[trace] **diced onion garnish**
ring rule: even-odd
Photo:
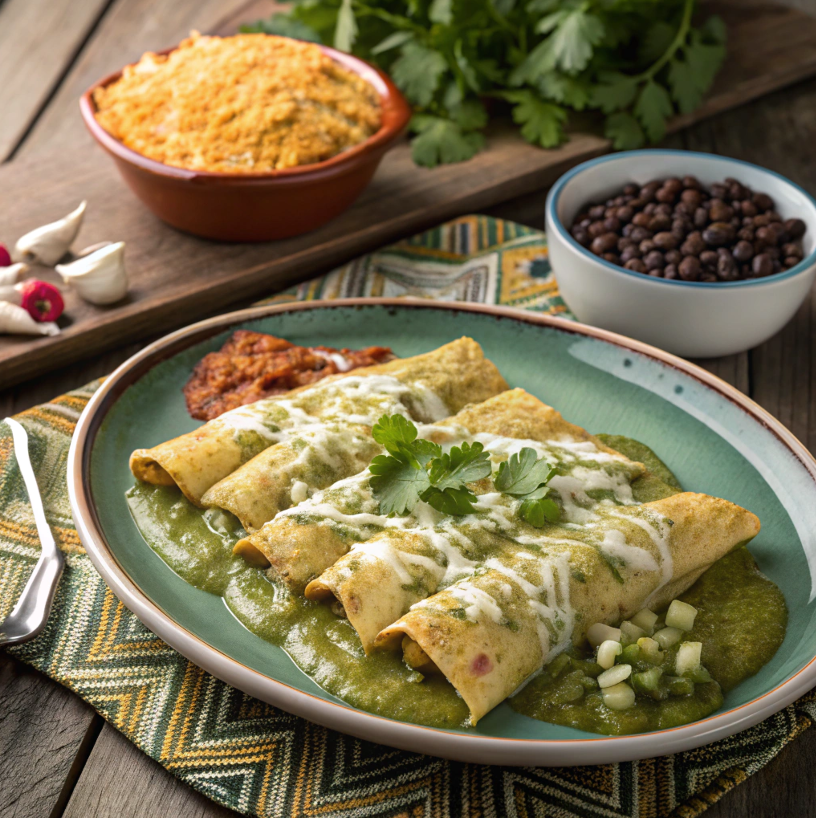
[[[666,615],[665,621],[667,626],[678,628],[685,631],[689,631],[693,629],[694,621],[697,614],[697,609],[690,605],[679,600],[674,600],[670,605]]]
[[[620,630],[623,638],[624,638],[630,642],[637,642],[638,639],[647,635],[645,631],[630,621],[624,621],[621,623]]]
[[[701,642],[685,642],[679,646],[676,658],[675,669],[677,675],[681,675],[695,671],[700,667],[702,644]]]
[[[620,629],[612,627],[602,623],[598,623],[591,625],[587,632],[587,637],[591,645],[596,648],[600,646],[602,642],[609,640],[614,641],[620,641],[621,635]]]
[[[602,668],[607,669],[611,668],[615,663],[616,657],[622,653],[622,647],[619,641],[606,640],[598,647],[597,662]]]
[[[658,615],[647,609],[643,609],[629,619],[633,624],[645,631],[647,635],[652,635],[655,624],[658,619]]]
[[[630,676],[632,671],[631,665],[625,664],[614,665],[614,666],[600,674],[597,678],[597,682],[601,688],[605,688],[610,687],[622,682]]]
[[[622,682],[602,690],[603,703],[610,709],[615,710],[625,710],[632,706],[635,702],[635,691],[628,685]]]
[[[645,658],[650,661],[658,662],[662,659],[659,643],[650,637],[642,637],[637,640],[637,645],[644,657]]]
[[[676,627],[666,627],[654,633],[653,637],[664,650],[671,648],[682,639],[684,632]]]

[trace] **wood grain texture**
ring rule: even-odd
[[[139,750],[109,724],[105,724],[64,812],[64,818],[142,818],[164,816],[171,818],[234,818],[239,814],[216,804],[175,778],[166,770]]]
[[[60,337],[34,340],[11,338],[0,339],[0,386],[8,385],[91,354],[100,349],[186,324],[241,301],[280,289],[404,235],[414,233],[446,219],[544,188],[569,166],[610,149],[608,142],[595,135],[576,133],[557,150],[543,151],[521,141],[513,130],[498,124],[490,135],[489,148],[470,162],[428,170],[414,167],[406,145],[399,146],[388,155],[369,189],[349,211],[328,225],[305,236],[270,244],[244,245],[215,244],[185,236],[158,222],[128,193],[106,157],[88,147],[88,139],[76,135],[76,96],[94,79],[149,47],[162,47],[194,25],[219,29],[213,19],[218,11],[224,27],[233,27],[243,14],[255,18],[264,4],[254,0],[250,7],[208,1],[191,7],[191,0],[166,5],[172,9],[158,42],[156,15],[146,9],[147,0],[133,0],[113,7],[21,152],[27,157],[0,171],[0,189],[8,200],[25,202],[10,213],[3,233],[10,238],[66,213],[85,197],[91,204],[79,246],[102,240],[126,240],[132,285],[128,299],[120,305],[99,309],[69,296],[66,307],[71,323]],[[733,26],[729,60],[719,87],[698,115],[707,115],[816,69],[816,22],[801,13],[775,6],[737,6],[717,2],[712,8],[731,15]],[[68,152],[27,155],[48,141],[50,132]],[[782,40],[796,43],[799,53],[777,47]],[[769,29],[776,45],[759,49]]]
[[[77,0],[56,3],[51,0],[5,0],[0,6],[0,135],[0,162],[6,159],[19,144],[43,107],[49,96],[62,79],[65,70],[108,5],[110,0]]]
[[[86,760],[102,722],[91,707],[66,689],[8,655],[0,652],[0,818],[39,818],[60,813]]]

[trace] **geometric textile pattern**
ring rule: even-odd
[[[816,698],[811,693],[756,727],[702,749],[640,762],[581,768],[519,768],[462,764],[391,749],[327,730],[254,699],[222,683],[182,657],[144,627],[111,593],[86,556],[74,529],[66,496],[65,463],[74,424],[98,382],[16,416],[28,432],[32,460],[52,530],[67,560],[47,626],[38,638],[8,651],[74,691],[148,755],[211,799],[248,815],[281,818],[325,818],[501,816],[575,818],[692,818],[765,764],[816,719]],[[556,311],[564,312],[549,275],[543,236],[523,227],[470,216],[374,255],[393,271],[386,278],[407,288],[434,269],[448,270],[445,292],[457,287],[524,302],[538,310],[548,297]],[[33,518],[13,452],[10,429],[0,424],[0,620],[12,609],[36,561],[39,549]],[[464,283],[453,271],[466,255],[473,262]],[[409,260],[414,252],[423,259],[422,272],[412,276]],[[374,263],[362,260],[354,264],[372,271]],[[326,281],[303,286],[319,290]]]

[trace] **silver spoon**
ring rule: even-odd
[[[15,456],[25,484],[42,548],[40,557],[17,603],[9,615],[0,625],[0,646],[17,644],[32,639],[41,632],[47,620],[58,581],[63,569],[64,557],[57,547],[46,518],[35,475],[30,462],[27,433],[22,425],[9,417],[4,420],[12,432]]]

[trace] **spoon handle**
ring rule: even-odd
[[[48,617],[59,577],[62,572],[64,559],[57,547],[47,520],[33,469],[31,465],[26,430],[16,421],[8,417],[5,421],[12,431],[15,456],[26,487],[42,549],[39,559],[25,586],[20,598],[9,616],[0,625],[0,645],[18,643],[33,638],[42,630]]]

